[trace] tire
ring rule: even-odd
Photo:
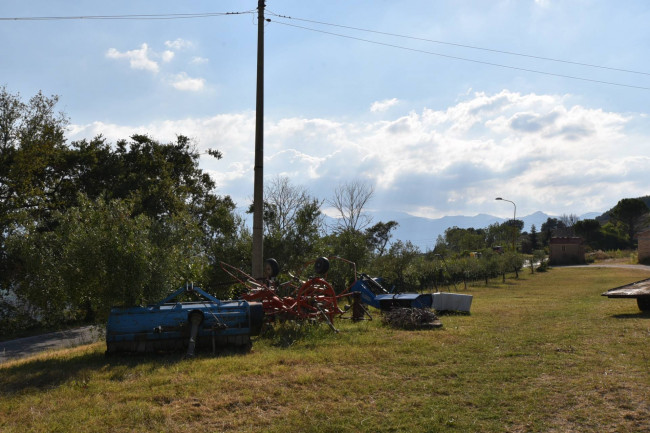
[[[315,261],[314,266],[315,273],[321,275],[327,273],[329,269],[330,263],[329,265],[329,260],[325,257],[320,257]]]
[[[269,277],[275,277],[279,274],[280,268],[280,267],[278,263],[275,259],[272,258],[265,260],[265,264],[269,266],[271,270],[271,275],[270,273]]]

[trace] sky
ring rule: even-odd
[[[282,175],[323,201],[331,198],[337,185],[360,180],[375,189],[367,209],[380,212],[403,212],[422,217],[487,214],[509,218],[515,208],[497,196],[515,202],[518,217],[539,211],[555,215],[606,211],[623,198],[650,195],[648,183],[650,164],[650,25],[650,3],[644,0],[403,0],[398,2],[379,0],[266,0],[265,36],[264,173],[267,181]],[[218,161],[205,153],[200,164],[216,180],[218,194],[231,196],[242,209],[252,200],[256,97],[257,1],[177,1],[3,0],[0,5],[0,83],[26,100],[38,92],[61,96],[58,108],[70,116],[69,141],[102,135],[113,143],[138,132],[167,143],[180,134],[191,137],[200,152],[217,148],[224,156]],[[58,19],[20,20],[4,18],[116,16],[165,14],[167,19]]]

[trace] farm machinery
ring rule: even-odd
[[[244,287],[244,291],[240,296],[242,300],[261,303],[268,320],[294,320],[301,321],[310,320],[325,321],[334,331],[333,319],[344,312],[338,306],[339,300],[348,294],[337,294],[334,289],[324,276],[329,268],[329,261],[322,257],[313,262],[316,276],[312,276],[304,280],[292,275],[290,280],[279,285],[275,279],[279,272],[279,266],[274,259],[268,259],[265,263],[265,278],[261,280],[255,279],[243,271],[221,261],[221,268]]]
[[[215,351],[218,346],[232,346],[249,349],[251,342],[250,337],[259,334],[264,318],[264,311],[261,303],[242,300],[224,301],[218,299],[199,288],[188,285],[179,289],[158,303],[146,306],[126,307],[113,307],[110,312],[106,330],[107,355],[123,352],[132,352],[136,353],[178,351],[187,350],[187,356],[193,356],[197,347],[210,348]],[[181,295],[201,299],[194,301],[185,301],[181,302],[177,300]]]
[[[383,311],[387,311],[397,308],[411,308],[422,309],[431,308],[433,304],[433,294],[401,293],[391,293],[380,284],[379,280],[357,272],[355,263],[340,257],[335,256],[327,258],[323,256],[306,264],[296,277],[289,273],[290,280],[279,285],[274,278],[279,274],[279,266],[275,260],[270,259],[265,262],[265,277],[262,281],[255,279],[241,270],[225,263],[221,263],[222,269],[242,285],[244,290],[240,297],[247,301],[260,302],[268,320],[314,320],[326,322],[332,329],[336,330],[333,323],[335,317],[342,317],[349,310],[350,306],[340,307],[341,302],[345,297],[352,302],[352,320],[360,320],[367,316],[371,319],[369,312],[362,304],[368,305]],[[337,260],[349,265],[353,275],[352,283],[346,288],[337,292],[327,279],[327,274],[330,268],[330,260]],[[316,275],[301,279],[307,268],[312,264]]]

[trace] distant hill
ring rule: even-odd
[[[598,216],[592,217],[593,218],[600,222],[598,223],[604,224],[608,222],[610,218],[610,214],[613,208],[609,210]],[[642,197],[641,197],[636,198],[642,201],[650,208],[650,196],[644,196]]]
[[[447,216],[436,219],[412,216],[406,213],[390,212],[375,212],[371,213],[374,223],[381,221],[386,222],[393,219],[400,224],[393,233],[393,240],[410,241],[424,251],[431,249],[435,246],[438,235],[444,235],[445,230],[450,227],[469,228],[484,228],[492,224],[504,222],[508,219],[486,214],[480,214],[473,216]],[[529,232],[533,223],[538,231],[542,224],[551,216],[539,211],[530,215],[516,218],[524,221],[524,230]]]
[[[392,241],[400,240],[405,241],[410,241],[422,251],[434,248],[438,235],[443,235],[446,229],[455,226],[461,228],[484,228],[495,223],[503,223],[509,219],[486,214],[480,214],[473,216],[447,216],[435,219],[414,216],[407,213],[394,211],[369,212],[372,219],[372,224],[379,222],[397,221],[399,225],[393,232]],[[523,217],[516,217],[524,222],[524,231],[530,231],[532,224],[539,231],[548,218],[558,218],[540,211],[531,214]],[[601,214],[594,212],[590,212],[579,216],[580,219],[592,219]],[[325,223],[327,227],[334,227],[337,219],[325,216]],[[252,226],[252,214],[241,213],[249,226]]]
[[[486,214],[480,214],[473,216],[447,216],[436,219],[415,216],[402,212],[384,211],[382,212],[370,212],[373,224],[380,221],[385,222],[392,220],[396,221],[400,224],[393,232],[392,240],[410,241],[422,251],[434,248],[438,235],[444,235],[445,230],[450,227],[469,228],[484,228],[495,223],[503,223],[509,219]],[[542,225],[549,218],[557,218],[557,216],[549,215],[540,211],[516,219],[524,221],[524,231],[530,231],[533,224],[539,232]],[[580,219],[589,219],[599,215],[596,211],[579,216]],[[333,218],[326,218],[326,224],[333,227],[337,221]]]

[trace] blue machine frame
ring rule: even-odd
[[[384,288],[377,280],[372,278],[365,274],[360,274],[360,278],[350,287],[350,292],[357,292],[361,293],[361,300],[366,304],[384,311],[397,307],[414,308],[431,308],[433,303],[433,298],[431,294],[403,293],[391,293]]]
[[[188,350],[188,355],[193,355],[195,346],[212,347],[229,345],[250,347],[251,343],[250,336],[259,335],[264,318],[264,314],[261,303],[238,300],[224,301],[218,299],[197,287],[182,287],[158,303],[144,307],[113,307],[110,312],[106,330],[107,354],[122,352],[148,352]],[[172,302],[183,293],[193,293],[204,299],[200,301],[184,302]]]

